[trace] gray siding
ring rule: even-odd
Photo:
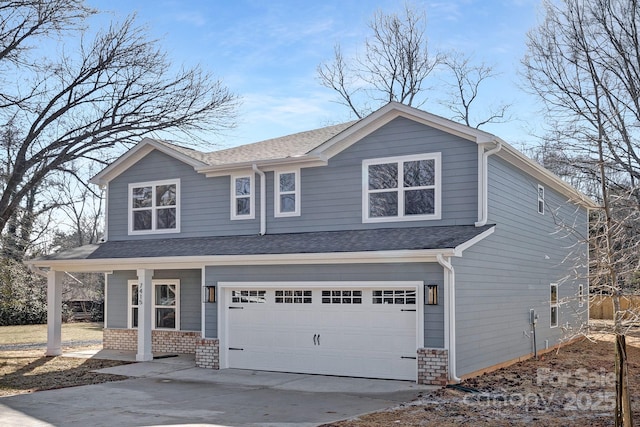
[[[473,143],[404,118],[397,118],[331,159],[328,166],[301,169],[301,217],[274,218],[274,172],[267,172],[267,230],[271,233],[281,233],[353,229],[472,224],[477,218],[477,146]],[[256,216],[253,220],[230,220],[230,176],[207,178],[195,172],[193,168],[158,151],[153,151],[109,183],[108,239],[115,240],[254,234],[259,233],[259,176],[255,176]],[[442,220],[389,222],[372,224],[362,224],[362,160],[434,152],[442,152]],[[128,183],[181,178],[180,205],[181,216],[180,233],[138,235],[128,236]]]
[[[535,309],[539,317],[537,328],[537,349],[544,349],[547,339],[549,346],[557,344],[562,337],[563,326],[578,328],[586,321],[586,308],[577,308],[578,283],[584,283],[586,293],[586,246],[567,230],[559,230],[559,223],[569,224],[582,236],[586,236],[587,224],[586,211],[568,203],[567,199],[545,186],[546,213],[541,216],[537,210],[537,180],[524,174],[494,155],[490,159],[489,190],[489,223],[497,224],[495,233],[466,251],[462,258],[453,260],[456,273],[457,362],[459,376],[534,352],[529,321],[529,309]],[[558,328],[550,328],[550,283],[558,283],[560,298],[566,299],[561,307]],[[576,265],[576,256],[582,256],[581,265]]]
[[[374,228],[471,224],[477,220],[477,146],[473,143],[404,118],[397,118],[332,158],[327,167],[308,168],[301,171],[301,217],[273,218],[273,174],[269,174],[267,180],[268,188],[267,195],[268,231],[275,233]],[[371,224],[362,224],[362,160],[435,152],[442,152],[442,220],[388,222]]]
[[[128,280],[137,280],[136,271],[115,271],[111,274],[107,275],[106,282],[107,293],[106,298],[107,316],[105,328],[127,328],[128,324],[128,291],[127,286]]]
[[[180,279],[180,329],[184,331],[200,331],[201,317],[201,270],[154,270],[153,279]],[[137,280],[136,271],[116,271],[108,276],[107,281],[107,328],[127,328],[128,291],[127,286],[128,280]]]
[[[238,267],[230,266],[218,267],[210,266],[205,268],[206,284],[216,284],[220,281],[243,282],[279,281],[284,282],[319,281],[423,281],[427,284],[438,284],[442,287],[443,279],[442,269],[438,264],[428,263],[420,264],[412,263],[410,264],[371,264],[349,265],[307,265],[275,266],[248,266]],[[425,346],[429,347],[440,348],[444,347],[444,312],[442,303],[436,306],[425,306]],[[206,304],[206,336],[210,338],[217,337],[217,304]]]
[[[153,151],[109,183],[108,239],[113,240],[144,239],[180,237],[195,237],[209,235],[257,234],[259,230],[259,216],[252,220],[230,220],[231,205],[230,176],[208,178],[194,171],[192,167],[157,151]],[[181,216],[180,233],[137,235],[128,236],[128,185],[132,183],[173,179],[180,178],[180,204]],[[256,177],[256,208],[259,208],[259,177]]]

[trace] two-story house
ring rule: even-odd
[[[60,354],[60,282],[64,271],[89,271],[106,273],[104,348],[134,350],[138,361],[152,360],[154,352],[193,353],[198,366],[217,369],[235,368],[411,380],[441,385],[558,345],[568,330],[576,330],[588,322],[587,244],[584,240],[592,201],[497,137],[405,105],[391,103],[361,120],[209,153],[146,138],[93,178],[91,182],[108,188],[105,242],[30,261],[31,266],[48,271],[49,324],[48,355]]]

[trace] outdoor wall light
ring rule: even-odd
[[[429,284],[425,286],[425,305],[437,305],[438,303],[438,285],[436,284]]]
[[[217,286],[214,285],[210,286],[206,286],[205,289],[204,302],[209,303],[215,303],[216,301],[216,287]]]

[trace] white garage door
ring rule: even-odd
[[[228,367],[235,368],[378,378],[416,380],[416,288],[362,288],[333,288],[329,285],[319,288],[306,288],[303,284],[297,287],[251,288],[226,289],[226,298],[228,329]]]

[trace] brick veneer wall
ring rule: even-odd
[[[418,356],[418,383],[420,384],[445,386],[448,382],[448,351],[445,349],[437,349],[421,348],[417,350]]]
[[[202,368],[215,369],[219,369],[219,339],[200,339],[196,341],[195,360],[196,366]]]
[[[200,332],[180,331],[152,330],[152,352],[159,353],[195,354],[196,350],[196,343],[200,338]],[[103,329],[103,348],[115,350],[133,351],[137,351],[137,330],[133,329]]]

